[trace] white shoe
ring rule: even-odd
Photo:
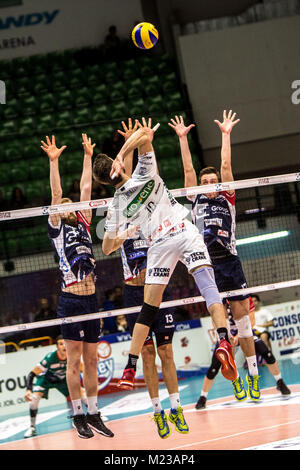
[[[25,432],[24,437],[25,438],[29,438],[33,437],[37,435],[36,427],[34,426],[30,426],[30,428]]]

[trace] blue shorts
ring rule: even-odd
[[[240,260],[238,256],[231,255],[225,258],[216,259],[212,259],[212,263],[214,270],[216,284],[218,289],[220,293],[238,289],[247,288],[247,284],[242,267]],[[247,294],[247,295],[230,296],[226,297],[230,300],[243,300],[249,297],[251,295]],[[222,301],[225,302],[225,297]]]
[[[149,334],[146,339],[145,345],[153,343],[152,337],[153,333],[155,334],[157,346],[158,347],[172,342],[174,331],[174,327],[173,308],[160,309],[154,324],[150,327]],[[144,299],[144,286],[134,286],[126,284],[124,286],[124,308],[143,305]],[[126,315],[127,322],[131,336],[133,331],[139,312]],[[170,298],[168,290],[166,289],[163,296],[163,301],[168,301]]]
[[[58,318],[63,318],[91,313],[95,313],[99,311],[96,295],[95,294],[89,295],[78,295],[63,292],[59,298],[57,313]],[[67,324],[62,324],[61,329],[62,335],[64,339],[78,341],[82,341],[90,343],[98,343],[101,332],[100,319],[83,321]]]

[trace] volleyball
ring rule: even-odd
[[[159,35],[157,29],[151,23],[145,22],[137,24],[134,28],[132,32],[132,39],[135,45],[136,46],[141,49],[149,49],[153,47],[157,43]]]

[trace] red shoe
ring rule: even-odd
[[[219,344],[219,346],[216,351],[216,356],[221,363],[222,364],[221,371],[224,377],[228,380],[233,381],[237,379],[238,375],[237,369],[234,360],[232,353],[232,346],[224,339],[222,339]]]
[[[117,387],[125,390],[133,390],[134,386],[135,375],[136,373],[133,369],[129,368],[130,369],[125,369],[123,372],[122,378],[119,381],[117,385]]]

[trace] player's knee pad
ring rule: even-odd
[[[211,380],[215,380],[214,379],[218,373],[219,369],[218,367],[213,367],[215,366],[211,365],[207,372],[206,377]]]
[[[274,364],[276,361],[276,360],[274,356],[270,350],[268,350],[268,351],[263,357],[264,360],[265,358],[266,363],[270,365]]]
[[[144,303],[136,321],[136,323],[139,323],[147,326],[150,328],[154,322],[158,313],[159,309],[159,307],[157,307]]]
[[[244,315],[243,317],[238,320],[234,319],[234,321],[238,329],[238,334],[240,338],[249,338],[253,336],[253,335],[250,318],[249,319],[249,315]]]
[[[222,303],[220,295],[215,282],[215,278],[213,268],[209,267],[203,267],[194,272],[193,271],[193,276],[202,296],[204,297],[206,302],[207,308],[211,305],[215,303]]]
[[[38,405],[41,397],[39,395],[33,394],[32,393],[30,404],[30,409],[32,410],[36,410],[38,409]]]

